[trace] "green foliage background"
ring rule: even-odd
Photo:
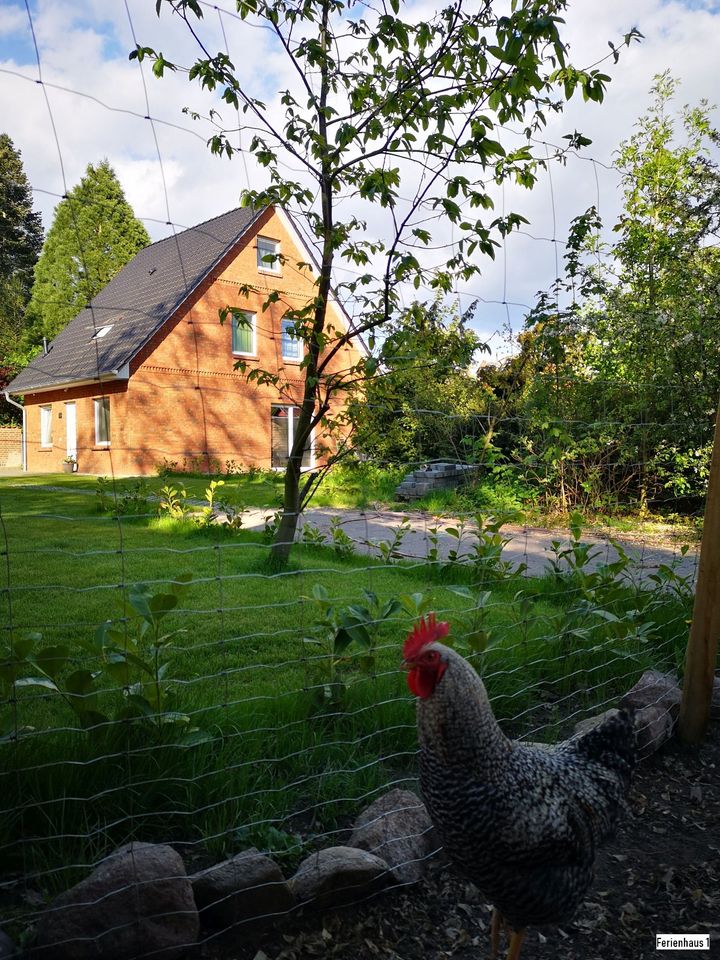
[[[31,328],[29,336],[31,344],[38,345],[44,336],[50,339],[56,336],[119,271],[136,253],[151,241],[142,223],[136,217],[110,164],[104,160],[96,166],[89,164],[82,179],[57,206],[54,219],[35,270],[35,280],[28,309]]]

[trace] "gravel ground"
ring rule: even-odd
[[[720,723],[714,722],[706,742],[698,749],[689,749],[672,742],[637,770],[628,810],[615,839],[598,856],[596,883],[574,921],[561,928],[530,929],[522,951],[522,960],[642,960],[653,957],[720,957]],[[484,960],[489,957],[489,909],[473,886],[458,878],[449,866],[436,862],[420,886],[383,894],[364,904],[321,916],[301,913],[255,942],[229,944],[204,951],[204,956],[226,960],[299,960],[320,957],[346,960]],[[710,933],[711,953],[684,952],[656,953],[655,933]]]

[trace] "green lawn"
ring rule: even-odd
[[[128,586],[143,581],[160,591],[186,571],[193,576],[181,606],[166,617],[167,629],[185,630],[175,638],[167,684],[177,694],[177,708],[208,737],[205,742],[188,747],[146,721],[134,720],[82,731],[74,713],[58,695],[34,688],[17,688],[17,702],[0,703],[0,722],[14,729],[31,728],[19,740],[0,743],[0,786],[4,802],[0,846],[10,870],[43,874],[41,887],[49,892],[65,887],[84,872],[65,865],[83,864],[129,838],[182,840],[219,854],[249,842],[293,856],[314,837],[345,823],[383,786],[412,776],[416,744],[413,705],[398,667],[402,641],[413,617],[401,609],[378,632],[375,665],[363,667],[357,658],[346,669],[344,690],[330,686],[330,642],[311,644],[320,613],[311,595],[322,586],[339,610],[363,600],[363,590],[372,590],[382,601],[422,594],[460,637],[472,627],[490,643],[477,660],[497,711],[516,732],[551,737],[631,685],[645,666],[675,664],[683,647],[689,606],[665,592],[649,593],[607,581],[501,578],[481,585],[488,592],[481,614],[470,616],[472,600],[453,591],[459,583],[478,596],[477,573],[459,567],[442,569],[424,563],[384,565],[366,557],[338,558],[328,547],[297,546],[287,570],[272,571],[263,536],[154,518],[98,514],[95,497],[73,491],[95,489],[94,479],[67,476],[0,480],[0,535],[6,555],[3,576],[4,647],[32,633],[42,633],[41,645],[66,644],[74,654],[71,669],[101,670],[101,657],[90,650],[97,626],[112,618],[124,629],[120,602]],[[111,716],[127,702],[121,685],[101,673],[98,707]],[[257,481],[257,500],[268,494],[267,481]],[[39,484],[64,487],[61,492],[38,489]]]

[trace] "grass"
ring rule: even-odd
[[[553,529],[568,528],[568,512],[557,509],[549,510],[540,506],[537,490],[523,484],[493,477],[480,478],[477,482],[453,490],[433,492],[411,503],[395,500],[395,489],[408,471],[405,467],[380,467],[370,462],[340,463],[323,479],[311,503],[312,507],[364,509],[369,507],[401,511],[422,511],[434,516],[455,517],[479,513],[508,516],[512,522]],[[210,479],[223,480],[216,497],[234,505],[264,509],[270,514],[281,508],[283,493],[283,476],[280,472],[252,470],[248,472],[209,477],[205,474],[169,473],[161,477],[125,478],[117,481],[110,492],[120,498],[138,484],[144,492],[157,497],[165,484],[185,490],[188,498],[203,502]],[[645,540],[654,543],[697,543],[702,536],[702,517],[695,515],[669,514],[638,509],[630,504],[625,510],[582,509],[585,525],[598,534]],[[12,483],[18,486],[35,486],[39,483],[66,489],[96,491],[98,478],[85,475],[49,474],[13,478]]]
[[[398,667],[401,641],[413,617],[401,611],[379,629],[375,665],[363,669],[359,658],[350,663],[339,699],[327,701],[332,647],[307,644],[320,618],[312,589],[322,585],[339,608],[362,601],[362,590],[372,590],[382,602],[403,596],[409,610],[419,594],[448,621],[460,640],[471,629],[486,635],[488,647],[475,657],[497,712],[515,733],[551,738],[631,685],[645,667],[677,664],[684,645],[688,604],[668,593],[622,586],[616,579],[486,577],[484,604],[473,614],[471,600],[455,591],[459,583],[478,596],[477,576],[464,568],[412,563],[385,565],[361,555],[341,560],[327,547],[296,546],[288,569],[272,572],[262,535],[147,517],[98,515],[94,497],[76,492],[94,489],[94,479],[64,476],[0,480],[0,548],[6,551],[0,606],[7,626],[3,643],[39,631],[45,644],[68,644],[74,653],[73,669],[99,670],[103,664],[87,650],[100,623],[122,617],[120,602],[127,585],[142,582],[163,586],[188,570],[194,577],[180,608],[167,615],[168,628],[185,630],[174,640],[169,677],[181,710],[208,736],[207,741],[188,748],[145,723],[117,723],[86,732],[60,697],[20,688],[16,703],[0,703],[0,720],[36,729],[16,742],[0,743],[0,785],[4,806],[0,825],[0,846],[7,870],[38,877],[36,884],[49,895],[77,880],[97,857],[130,838],[184,842],[218,856],[251,843],[293,859],[318,837],[341,828],[384,786],[413,777],[416,743],[413,706]],[[98,705],[113,714],[125,704],[124,690],[104,677]],[[255,490],[259,501],[271,490],[258,479]]]

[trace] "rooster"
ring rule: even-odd
[[[408,685],[418,699],[417,720],[420,749],[420,784],[429,814],[448,857],[492,904],[491,957],[498,957],[501,928],[510,928],[508,960],[518,960],[527,926],[564,922],[571,917],[584,898],[592,882],[596,845],[612,833],[623,798],[628,789],[635,756],[633,720],[622,710],[588,732],[555,745],[519,743],[505,737],[492,712],[484,684],[472,666],[463,657],[439,641],[446,637],[450,627],[431,614],[417,622],[403,649]]]

